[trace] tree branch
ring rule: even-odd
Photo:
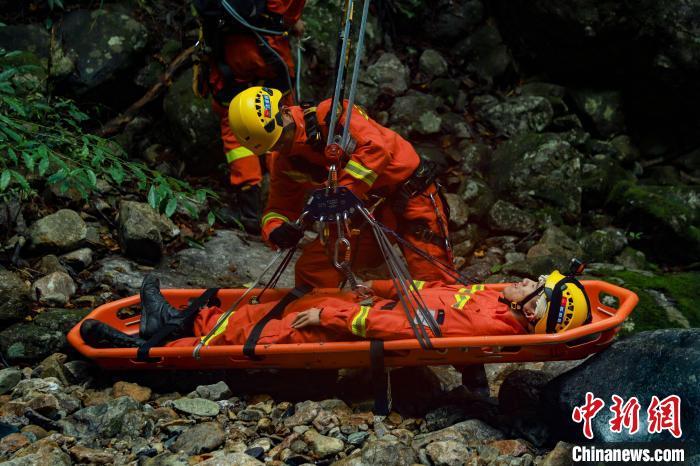
[[[182,52],[171,62],[166,71],[161,77],[158,83],[154,85],[137,101],[122,113],[105,124],[98,133],[100,136],[105,137],[113,135],[121,131],[124,126],[135,118],[143,107],[157,98],[171,83],[174,76],[182,66],[189,62],[190,58],[194,51],[194,46],[192,46]]]

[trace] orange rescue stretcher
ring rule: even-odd
[[[384,365],[389,368],[406,366],[449,365],[461,366],[486,363],[525,362],[580,359],[602,350],[611,344],[622,323],[632,312],[638,301],[637,295],[631,291],[603,281],[582,281],[590,300],[593,320],[587,325],[557,334],[539,334],[496,336],[472,336],[430,339],[435,349],[423,350],[416,339],[384,341]],[[188,370],[261,368],[310,369],[326,369],[371,367],[370,341],[332,342],[293,344],[261,344],[256,347],[256,360],[244,356],[242,345],[206,346],[202,348],[198,360],[193,357],[194,347],[155,347],[151,349],[149,362],[137,361],[137,348],[92,348],[84,342],[79,333],[80,322],[68,333],[68,341],[81,353],[106,369],[118,370],[159,369],[181,369]],[[99,320],[129,334],[138,334],[140,316],[123,311],[139,304],[141,298],[136,295],[102,305],[90,313],[86,318]],[[202,293],[203,289],[163,289],[163,294],[170,303],[178,308]],[[244,289],[221,289],[218,294],[223,309],[227,308],[243,293]],[[262,302],[281,299],[288,293],[287,289],[267,290]],[[500,291],[509,284],[487,284],[487,288]],[[614,307],[603,303],[603,297],[607,295],[606,303],[615,302]]]

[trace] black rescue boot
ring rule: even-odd
[[[247,186],[240,190],[237,195],[240,212],[240,220],[246,232],[255,235],[259,235],[261,231],[260,219],[262,208],[261,190],[259,186]]]
[[[114,328],[107,324],[97,320],[91,319],[87,319],[81,325],[80,330],[80,334],[82,338],[86,343],[95,348],[128,348],[141,346],[145,341],[141,338],[124,333]]]
[[[174,339],[180,338],[191,327],[194,316],[186,321],[182,312],[170,305],[160,292],[160,281],[154,276],[151,273],[144,278],[140,293],[142,309],[140,324],[140,337],[144,339],[148,340],[166,324],[173,324],[180,327],[169,336]]]

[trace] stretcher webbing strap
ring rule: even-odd
[[[374,395],[374,413],[377,415],[388,415],[391,409],[389,399],[390,395],[389,390],[388,375],[386,374],[384,360],[384,342],[380,340],[372,340],[370,343],[370,361],[371,373]]]
[[[151,348],[161,346],[168,338],[171,334],[193,319],[199,312],[205,306],[217,295],[219,288],[209,288],[198,297],[191,301],[189,305],[182,313],[182,318],[178,319],[178,323],[169,323],[160,328],[151,338],[138,348],[137,353],[137,361],[149,361],[149,355]]]
[[[243,352],[249,359],[257,360],[262,359],[255,355],[255,348],[262,332],[264,328],[270,320],[280,318],[285,308],[292,302],[305,295],[312,290],[312,286],[302,285],[295,288],[286,295],[263,317],[257,323],[250,333],[244,345]]]

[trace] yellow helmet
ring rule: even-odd
[[[247,148],[257,155],[262,155],[275,145],[282,133],[283,123],[279,106],[283,95],[281,91],[267,87],[255,86],[242,91],[233,98],[229,106],[228,114],[230,127],[240,144]]]
[[[573,275],[564,275],[555,269],[547,278],[544,285],[544,292],[548,303],[544,314],[535,325],[535,333],[541,334],[548,333],[558,333],[581,326],[591,320],[590,302],[583,286]]]

